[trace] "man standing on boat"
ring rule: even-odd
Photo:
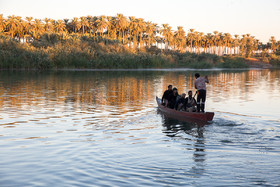
[[[169,85],[168,88],[169,89],[165,91],[162,97],[162,103],[164,106],[168,106],[166,104],[168,103],[168,99],[169,95],[173,92],[172,87],[172,85]]]
[[[195,87],[197,90],[197,112],[200,112],[200,109],[203,113],[205,108],[206,94],[206,83],[210,83],[209,82],[207,74],[205,77],[200,77],[200,74],[199,73],[195,73],[195,79],[196,77],[195,83]]]

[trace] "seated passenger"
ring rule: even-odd
[[[185,106],[186,98],[185,100],[186,95],[184,92],[179,99],[178,98],[175,105],[175,109],[181,111],[179,110],[184,109],[184,104]]]
[[[173,88],[173,92],[170,94],[169,94],[167,103],[167,107],[172,108],[170,109],[174,109],[176,102],[178,94],[177,89],[178,88]]]
[[[194,97],[192,97],[192,93],[191,89],[188,93],[188,97],[186,98],[185,107],[187,112],[195,112],[196,110],[196,101]]]
[[[162,97],[161,103],[163,104],[161,105],[168,106],[166,104],[168,100],[168,96],[173,92],[172,89],[172,85],[169,85],[168,88],[169,89],[165,91]]]

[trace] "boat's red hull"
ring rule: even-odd
[[[185,120],[189,120],[187,119],[194,120],[203,121],[205,122],[212,121],[214,116],[214,112],[196,113],[198,112],[187,112],[179,111],[172,109],[166,107],[161,104],[161,98],[160,100],[157,96],[156,99],[158,106],[161,111],[165,113],[169,116],[176,119]]]

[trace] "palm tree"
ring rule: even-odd
[[[241,55],[245,57],[246,52],[246,48],[247,38],[245,34],[242,35],[241,43],[240,47]]]
[[[270,40],[269,38],[269,42],[271,43],[271,48],[272,52],[275,52],[277,48],[277,44],[276,46],[277,43],[274,36],[271,36]]]
[[[207,34],[204,39],[205,41],[205,45],[206,49],[205,53],[207,53],[207,52],[211,54],[212,53],[211,50],[213,46],[213,37],[211,33],[207,33]]]
[[[221,32],[219,33],[218,34],[218,55],[221,56],[224,54],[223,48],[224,46],[224,36],[222,32]]]
[[[129,17],[129,25],[130,37],[132,44],[133,42],[133,46],[135,49],[138,43],[137,40],[137,20],[134,16],[130,16],[132,17]]]
[[[157,36],[155,37],[156,43],[157,48],[162,49],[162,46],[163,38],[159,36]],[[159,44],[161,44],[161,47],[159,47]]]
[[[43,32],[43,27],[42,23],[40,19],[35,19],[32,30],[31,29],[32,37],[35,39],[39,39],[39,38]]]
[[[145,22],[143,18],[138,18],[137,21],[137,28],[136,30],[139,42],[139,47],[140,49],[143,45],[143,41],[142,43],[143,39],[143,35],[146,29],[146,27]]]
[[[72,29],[73,32],[76,33],[77,33],[77,32],[81,27],[80,22],[79,22],[77,17],[74,17],[71,23]]]
[[[65,28],[67,31],[70,30],[70,26],[69,19],[63,19],[63,20],[65,27]]]
[[[249,35],[251,34],[247,34],[246,47],[246,51],[245,56],[246,58],[250,58],[252,53],[254,49],[254,37],[252,36]]]
[[[199,32],[197,31],[196,30],[193,34],[194,38],[193,42],[195,50],[195,53],[198,53],[199,39]]]
[[[116,17],[107,16],[107,21],[108,19],[107,25],[108,37],[114,39],[116,39],[117,35],[116,22]]]
[[[128,41],[129,46],[139,47],[140,48],[144,45],[150,48],[155,44],[159,49],[159,44],[165,44],[165,49],[171,49],[183,51],[187,45],[187,50],[191,52],[199,53],[203,51],[206,53],[213,53],[217,55],[230,54],[238,55],[240,52],[243,57],[251,57],[258,49],[261,50],[270,49],[275,53],[279,51],[280,43],[279,41],[277,42],[274,36],[271,37],[268,44],[263,44],[250,34],[242,35],[241,40],[237,34],[233,37],[228,33],[220,33],[214,30],[213,34],[209,33],[205,35],[204,33],[195,31],[194,29],[190,29],[186,38],[184,29],[181,26],[177,27],[177,31],[172,31],[172,27],[167,24],[163,24],[160,28],[155,24],[149,21],[147,22],[142,18],[129,17],[129,19],[121,14],[117,14],[117,17],[105,16],[90,16],[78,18],[73,18],[70,23],[68,19],[56,21],[48,18],[45,18],[43,23],[38,19],[33,20],[32,16],[22,20],[20,16],[9,16],[6,20],[1,13],[0,15],[0,34],[4,33],[10,35],[11,38],[15,38],[19,40],[28,36],[32,36],[36,41],[43,33],[52,32],[55,28],[55,32],[62,32],[88,34],[95,36],[99,33],[100,36],[105,36],[112,39],[119,39],[124,44]],[[157,35],[160,29],[160,36]]]
[[[151,45],[151,41],[153,38],[154,33],[155,35],[156,29],[156,25],[151,22],[146,22],[146,32],[148,36],[148,46],[150,49]]]
[[[185,36],[186,34],[182,26],[178,26],[174,36],[176,38],[174,38],[177,45],[178,51],[179,49],[182,53],[184,46],[185,48],[186,40],[186,36]]]
[[[13,16],[8,16],[7,25],[6,23],[8,31],[8,32],[11,36],[11,38],[14,38],[14,36],[17,30],[17,28],[19,25],[20,24],[16,16],[12,15]]]
[[[151,35],[151,45],[154,46],[152,45],[156,44],[157,40],[156,38],[158,33],[160,32],[160,30],[159,26],[155,23],[153,23],[155,30],[154,31]]]
[[[167,41],[168,35],[168,29],[169,25],[167,24],[162,24],[163,30],[162,28],[161,32],[164,38],[165,49],[168,49],[168,45]]]
[[[3,14],[0,14],[0,33],[4,32],[6,28],[6,20],[3,18]]]
[[[202,32],[198,32],[197,35],[197,45],[198,53],[201,53],[201,50],[203,46],[202,44],[203,44],[204,37],[204,33]]]
[[[279,56],[280,52],[279,54],[280,51],[280,40],[278,40],[276,46],[277,46],[276,50],[278,53]]]
[[[97,21],[97,27],[99,30],[101,34],[102,37],[103,35],[103,30],[107,28],[107,23],[106,16],[103,15],[99,17]]]
[[[167,24],[163,24],[163,30],[161,31],[163,36],[164,36],[165,49],[167,49],[165,50],[169,49],[170,43],[171,45],[173,35],[172,31],[172,27]]]
[[[51,32],[53,30],[53,26],[51,20],[52,19],[46,18],[45,17],[44,22],[45,22],[44,27],[45,32]]]
[[[90,34],[95,37],[97,33],[96,33],[98,29],[97,30],[97,25],[98,17],[94,16],[95,17],[91,16],[87,16],[88,23],[89,25],[88,24],[89,32]]]
[[[25,28],[26,22],[23,20],[22,20],[20,16],[17,16],[16,18],[19,24],[18,24],[17,28],[16,33],[15,33],[19,40],[20,41],[23,37],[24,39],[25,32]]]
[[[85,29],[90,26],[89,25],[87,18],[86,20],[86,16],[85,18],[84,16],[80,18],[80,23],[82,30],[82,34],[86,33],[85,32]]]
[[[128,26],[128,22],[125,16],[122,15],[124,14],[117,14],[116,26],[119,32],[120,33],[122,34],[121,39],[122,37],[122,42],[124,45],[125,31],[126,30]]]
[[[213,31],[214,35],[213,36],[214,50],[214,54],[216,54],[217,56],[218,52],[217,49],[219,41],[220,38],[218,34],[220,32],[216,31]]]
[[[32,22],[33,18],[34,17],[27,17],[25,18],[26,22],[25,27],[25,32],[24,39],[27,43],[26,37],[31,36],[33,28],[33,20]]]
[[[235,55],[239,53],[237,49],[237,48],[240,44],[239,40],[239,36],[240,35],[236,34],[233,36],[235,37],[233,43],[234,49],[234,53]]]
[[[193,50],[193,42],[195,38],[195,35],[194,30],[196,29],[190,29],[190,31],[187,35],[187,37],[190,47],[190,51],[192,54]]]
[[[226,54],[230,53],[229,52],[229,46],[232,41],[232,36],[228,33],[224,33],[224,37],[223,38],[225,46],[223,47],[225,47],[224,52]]]
[[[55,25],[55,31],[58,33],[62,32],[66,30],[66,26],[64,22],[62,21],[64,20],[58,20]]]

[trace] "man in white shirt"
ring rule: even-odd
[[[200,77],[200,74],[199,73],[195,73],[196,80],[195,81],[195,87],[197,90],[197,112],[200,112],[200,109],[203,113],[205,108],[206,94],[206,83],[210,83],[209,82],[207,74],[205,77]]]

